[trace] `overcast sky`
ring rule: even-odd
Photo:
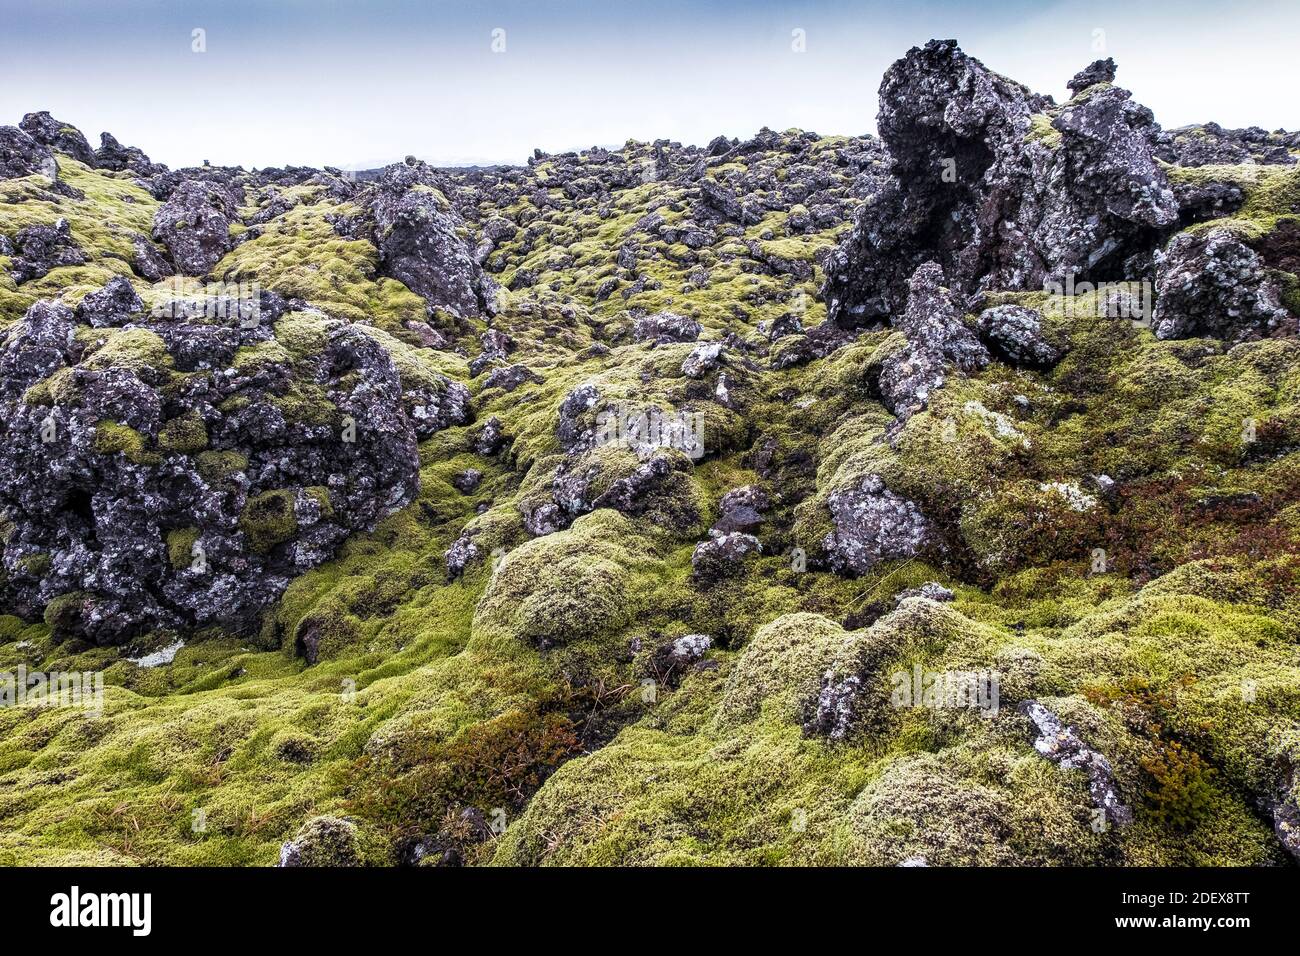
[[[26,111],[44,109],[81,128],[95,146],[102,129],[172,166],[198,164],[374,166],[412,153],[439,164],[522,161],[536,146],[551,152],[656,137],[703,144],[717,134],[747,137],[762,127],[811,129],[823,134],[873,132],[880,74],[910,46],[952,36],[989,66],[1060,100],[1068,77],[1097,57],[1111,55],[1119,64],[1118,79],[1168,127],[1215,119],[1226,126],[1300,127],[1300,2],[1151,2],[968,2],[900,0],[655,0],[0,0],[0,123],[16,123]]]

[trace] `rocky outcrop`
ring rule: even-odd
[[[695,342],[703,328],[697,320],[669,312],[661,312],[639,318],[634,323],[633,335],[637,341],[650,342],[657,344],[665,344],[677,342]]]
[[[51,226],[29,226],[19,231],[15,237],[11,268],[15,283],[20,284],[44,277],[52,270],[59,267],[81,265],[86,261],[85,253],[72,237],[69,223],[61,217]]]
[[[910,558],[918,554],[932,542],[932,530],[929,522],[915,503],[889,490],[879,475],[869,475],[855,486],[832,492],[828,498],[834,529],[823,541],[830,567],[839,573],[855,575],[862,574],[882,560]]]
[[[1225,229],[1212,229],[1204,233],[1181,233],[1157,256],[1154,328],[1157,337],[1165,339],[1209,336],[1233,342],[1296,333],[1296,319],[1281,306],[1278,288],[1269,276],[1260,257]]]
[[[917,268],[910,280],[907,308],[898,319],[897,326],[908,338],[905,348],[889,356],[884,362],[879,379],[879,389],[885,405],[896,415],[905,419],[928,404],[930,393],[943,385],[951,369],[970,373],[982,368],[990,361],[987,351],[974,334],[965,324],[952,292],[943,286],[943,273],[936,263],[925,263]]]
[[[217,184],[198,180],[186,180],[178,185],[155,215],[153,225],[153,238],[165,244],[177,271],[183,275],[204,277],[233,245],[229,231],[236,214],[237,202],[229,190]]]
[[[1020,703],[1018,710],[1029,719],[1037,734],[1034,743],[1035,750],[1064,770],[1081,769],[1087,773],[1090,797],[1096,809],[1103,812],[1108,823],[1115,826],[1124,826],[1133,821],[1133,811],[1121,799],[1110,762],[1102,755],[1087,745],[1072,727],[1066,726],[1057,715],[1037,701],[1030,700]]]
[[[0,180],[36,175],[41,175],[53,180],[58,177],[58,164],[51,150],[19,128],[11,126],[0,126]]]
[[[470,247],[459,233],[460,218],[441,195],[437,177],[426,164],[415,162],[411,164],[396,164],[385,169],[373,198],[373,214],[376,225],[376,239],[384,274],[400,281],[426,300],[428,306],[467,318],[490,312],[493,286],[483,273]]]
[[[121,277],[114,277],[102,288],[85,296],[77,308],[76,313],[78,318],[96,328],[124,325],[143,312],[144,306],[130,281]]]
[[[246,632],[294,575],[326,559],[344,538],[411,500],[418,482],[417,433],[431,426],[413,421],[394,360],[361,326],[301,313],[289,325],[316,342],[312,354],[296,354],[287,364],[273,348],[266,361],[231,366],[235,350],[275,345],[268,323],[254,328],[139,319],[130,284],[119,279],[84,302],[78,317],[64,307],[38,301],[3,339],[3,452],[0,456],[0,506],[9,525],[3,551],[10,605],[31,616],[44,611],[57,637],[82,637],[101,644],[121,643],[150,628],[216,624]],[[128,317],[134,323],[94,351],[74,337],[79,318],[108,330]],[[303,418],[302,399],[311,401],[311,413]]]
[[[99,168],[114,171],[130,170],[144,177],[153,176],[165,170],[164,166],[152,163],[148,156],[139,148],[122,145],[114,136],[104,131],[101,135],[101,144],[94,154],[94,165]]]
[[[863,207],[852,232],[830,261],[824,290],[830,318],[843,326],[877,325],[904,308],[907,279],[921,262],[932,259],[942,267],[952,288],[962,295],[981,289],[1035,290],[1063,277],[1139,278],[1149,271],[1151,250],[1177,223],[1179,211],[1175,196],[1154,155],[1158,131],[1150,111],[1132,102],[1127,92],[1106,82],[1090,83],[1062,107],[989,70],[948,40],[913,49],[886,72],[880,91],[879,130],[891,158],[890,176],[879,194]]]
[[[759,539],[751,534],[740,532],[725,532],[714,529],[710,531],[710,537],[696,546],[692,554],[692,577],[699,583],[707,583],[741,573],[744,561],[760,554],[762,549]]]
[[[1016,366],[1049,367],[1059,361],[1063,354],[1063,349],[1054,344],[1043,334],[1041,313],[1036,310],[1014,305],[1003,305],[987,309],[980,313],[977,326],[980,338],[1003,361]]]
[[[31,138],[55,151],[63,153],[78,161],[90,166],[95,166],[95,156],[84,135],[75,127],[54,118],[46,111],[25,114],[19,125]]]

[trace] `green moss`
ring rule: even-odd
[[[169,560],[173,569],[180,570],[190,567],[194,560],[194,546],[198,539],[198,528],[191,528],[175,529],[167,533],[166,538]]]
[[[102,455],[122,454],[129,460],[138,464],[147,464],[156,462],[158,458],[157,454],[149,449],[147,437],[127,426],[110,420],[101,420],[95,427],[95,451]]]
[[[297,520],[295,514],[295,493],[289,489],[280,489],[262,493],[249,499],[240,518],[240,527],[256,551],[265,552],[293,538],[297,531]]]
[[[1026,143],[1038,143],[1050,149],[1055,149],[1060,146],[1062,138],[1060,131],[1055,128],[1052,122],[1052,118],[1046,114],[1041,113],[1030,116],[1030,127],[1024,138]]]
[[[216,485],[245,470],[248,466],[247,456],[239,452],[227,450],[200,451],[195,458],[200,475],[210,484]]]
[[[161,427],[158,437],[158,447],[164,451],[182,453],[194,453],[203,451],[207,447],[208,439],[205,423],[199,414],[192,412],[185,415],[168,421]]]

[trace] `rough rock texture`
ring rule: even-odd
[[[30,226],[21,230],[16,234],[13,245],[15,249],[11,268],[15,283],[19,284],[44,277],[52,270],[60,267],[80,265],[86,261],[85,253],[72,237],[69,224],[65,219],[59,219],[51,226]]]
[[[131,322],[144,311],[144,306],[130,281],[121,277],[114,277],[102,288],[85,296],[76,309],[78,318],[94,327],[121,326]]]
[[[50,149],[17,127],[0,125],[0,180],[36,175],[41,175],[53,180],[58,176],[58,163]]]
[[[114,171],[132,170],[142,176],[152,176],[164,171],[165,167],[152,163],[147,155],[137,147],[124,146],[108,132],[101,133],[101,146],[95,150],[93,166]]]
[[[46,111],[25,114],[19,127],[35,140],[55,151],[69,155],[74,159],[89,166],[95,166],[95,157],[84,135],[74,127],[54,118]]]
[[[669,312],[663,312],[636,319],[634,327],[634,337],[639,341],[646,341],[662,344],[677,342],[694,342],[701,332],[700,322]]]
[[[182,275],[205,276],[232,246],[229,229],[238,204],[230,191],[216,184],[195,180],[186,180],[177,186],[166,203],[158,210],[153,223],[153,237],[167,246],[174,266]]]
[[[823,541],[832,569],[842,573],[862,574],[882,560],[914,557],[930,543],[931,533],[929,522],[914,503],[890,491],[878,475],[868,475],[857,487],[842,489],[831,494],[828,501],[835,529]]]
[[[1042,316],[1040,312],[1022,306],[1004,305],[984,310],[978,318],[979,336],[998,357],[1010,364],[1026,366],[1051,366],[1062,358],[1062,350],[1047,340],[1042,329]]]
[[[741,532],[710,531],[710,538],[698,544],[692,554],[691,560],[693,575],[697,581],[708,582],[740,573],[742,563],[747,559],[762,552],[761,542],[753,535]]]
[[[942,286],[943,274],[937,263],[926,263],[919,266],[909,281],[908,306],[896,325],[907,337],[907,347],[887,359],[880,373],[879,387],[886,406],[897,415],[904,418],[927,405],[931,392],[942,386],[950,368],[970,372],[983,368],[988,362],[988,352],[964,322],[951,292]]]
[[[1133,821],[1133,812],[1122,800],[1117,788],[1111,764],[1104,756],[1087,746],[1072,727],[1065,726],[1054,713],[1037,701],[1030,700],[1021,703],[1018,708],[1032,723],[1037,734],[1034,744],[1036,750],[1064,770],[1082,769],[1087,773],[1089,790],[1094,807],[1104,812],[1107,822],[1115,826],[1124,826]]]
[[[1157,336],[1163,339],[1209,336],[1233,342],[1278,335],[1295,335],[1297,321],[1280,304],[1278,287],[1267,273],[1260,257],[1225,229],[1214,229],[1198,234],[1180,234],[1157,256],[1154,328]]]
[[[1114,85],[1111,63],[1085,68],[1067,105],[1036,96],[938,42],[890,70],[880,125],[887,138],[769,130],[694,146],[663,140],[535,156],[525,165],[433,170],[413,159],[386,170],[163,168],[107,136],[89,166],[10,127],[0,162],[58,159],[60,182],[25,172],[0,183],[0,704],[15,673],[105,671],[103,713],[88,721],[62,708],[0,707],[0,863],[41,864],[351,862],[427,865],[1287,865],[1296,857],[1295,627],[1300,591],[1300,340],[1259,301],[1294,310],[1300,290],[1300,137],[1204,125],[1163,132]],[[181,247],[190,193],[227,220],[181,276],[149,232],[164,207]],[[1111,310],[1137,292],[1084,287],[1112,280],[1160,281],[1173,339]],[[1239,243],[1208,259],[1202,246],[1220,230]],[[1055,720],[1016,714],[1018,702],[1044,702]],[[87,797],[130,813],[85,815]],[[1073,302],[1043,285],[1073,278]],[[985,703],[955,696],[974,679]]]
[[[393,165],[384,170],[372,205],[383,272],[406,284],[411,290],[424,297],[428,305],[464,317],[476,316],[488,311],[492,286],[473,257],[471,249],[458,234],[459,218],[439,193],[439,181],[431,169],[422,163]]]
[[[1108,85],[1090,86],[1061,108],[986,68],[948,39],[913,49],[887,71],[880,87],[879,130],[891,157],[890,179],[862,210],[852,232],[830,262],[824,291],[831,319],[847,327],[877,323],[902,310],[908,278],[919,264],[931,258],[942,266],[953,288],[962,294],[990,288],[1032,290],[1069,275],[1138,279],[1149,267],[1151,251],[1159,237],[1177,223],[1179,211],[1174,193],[1153,155],[1159,131],[1149,110],[1132,102],[1127,91]]]
[[[294,575],[326,559],[346,536],[410,500],[417,487],[416,424],[405,411],[399,374],[389,354],[358,326],[305,314],[298,320],[316,335],[320,351],[292,360],[228,367],[237,348],[274,345],[270,330],[145,321],[119,332],[98,352],[74,338],[78,318],[61,306],[39,301],[6,335],[2,347],[5,457],[0,462],[0,504],[10,525],[3,550],[11,600],[29,613],[44,608],[58,635],[81,636],[102,644],[119,643],[153,627],[216,624],[245,631]],[[83,303],[79,318],[98,326],[115,326],[139,305],[127,283],[118,280]],[[297,419],[291,388],[311,387],[320,405],[307,419]],[[464,420],[462,407],[434,425]]]

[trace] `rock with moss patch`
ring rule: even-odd
[[[1059,361],[1064,352],[1045,337],[1042,327],[1042,314],[1036,310],[1016,305],[1003,305],[984,310],[979,316],[978,325],[980,337],[999,357],[1010,364],[1035,367],[1048,367]]]
[[[44,277],[52,270],[60,267],[80,265],[86,262],[86,255],[72,236],[70,226],[66,219],[60,218],[52,225],[43,225],[26,227],[17,233],[14,243],[16,253],[13,257],[11,267],[15,283],[19,284]]]
[[[1073,728],[1065,725],[1056,714],[1037,701],[1029,700],[1021,703],[1017,709],[1032,722],[1037,734],[1033,744],[1036,750],[1063,770],[1082,769],[1087,773],[1089,792],[1095,808],[1103,813],[1108,823],[1117,826],[1124,826],[1133,821],[1133,811],[1121,800],[1110,762],[1102,755],[1084,743]]]
[[[41,111],[25,114],[20,123],[20,128],[35,140],[52,149],[70,156],[77,161],[93,167],[95,163],[95,156],[84,135],[77,129],[69,124],[54,118],[47,112]]]
[[[81,596],[52,617],[56,638],[81,637],[103,644],[121,643],[150,628],[219,625],[245,633],[294,576],[328,558],[351,531],[367,527],[413,498],[419,480],[415,425],[404,410],[400,376],[390,353],[359,326],[300,313],[277,324],[275,330],[144,320],[125,330],[104,326],[105,342],[84,350],[75,336],[76,320],[67,308],[40,301],[6,334],[0,354],[4,402],[0,502],[9,525],[4,554],[12,605],[31,615],[72,591]],[[30,553],[49,554],[49,566],[37,575],[23,569]],[[204,362],[178,346],[216,348],[218,361]],[[191,529],[185,553],[176,553],[173,529]],[[226,364],[239,351],[264,358]],[[214,456],[229,460],[215,468]]]
[[[1165,339],[1210,336],[1233,342],[1272,336],[1296,334],[1297,320],[1280,303],[1279,292],[1259,256],[1225,229],[1214,229],[1204,233],[1186,233],[1176,236],[1157,258],[1154,326],[1157,337]]]
[[[843,574],[863,574],[880,561],[914,557],[933,543],[933,532],[930,522],[915,503],[891,491],[880,476],[872,474],[865,477],[857,485],[832,492],[827,500],[834,526],[823,542],[832,569]]]
[[[417,162],[386,167],[371,200],[383,273],[398,280],[424,299],[430,308],[437,308],[467,318],[490,312],[495,288],[474,258],[472,250],[460,234],[461,219],[439,194],[441,183],[428,165]]]
[[[112,279],[102,288],[85,296],[77,308],[77,317],[96,328],[124,325],[143,312],[144,306],[130,281],[118,275]]]
[[[293,839],[281,845],[278,867],[354,867],[362,864],[362,855],[356,825],[350,821],[336,817],[322,816],[311,819],[303,824]]]
[[[204,277],[232,246],[229,227],[235,216],[238,203],[229,190],[218,184],[199,180],[185,180],[178,185],[155,215],[153,223],[153,237],[166,245],[176,269],[183,275]]]

